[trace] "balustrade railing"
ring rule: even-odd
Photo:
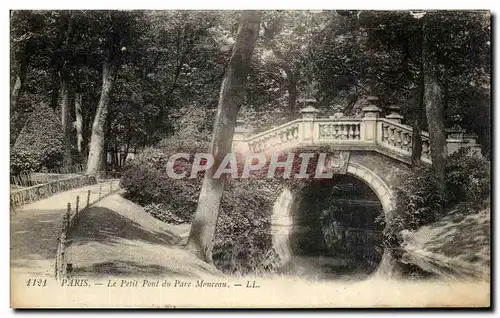
[[[380,130],[380,134],[378,142],[383,146],[387,147],[390,149],[405,155],[411,156],[412,150],[412,128],[406,125],[395,123],[385,119],[379,119]],[[430,154],[429,137],[427,132],[421,132],[422,146],[422,160],[426,161],[430,161]]]
[[[289,143],[291,141],[298,141],[300,134],[300,120],[296,120],[286,124],[272,129],[259,134],[252,137],[247,141],[250,149],[253,152],[261,152],[267,149],[276,147],[285,144]]]
[[[341,117],[323,118],[317,118],[318,111],[314,107],[309,106],[301,110],[302,118],[298,119],[277,127],[249,137],[244,134],[235,135],[235,145],[243,146],[238,149],[253,152],[261,152],[295,147],[301,145],[327,144],[332,145],[337,144],[344,148],[351,145],[359,150],[358,145],[370,150],[377,151],[397,159],[409,162],[412,154],[412,127],[401,123],[403,117],[397,113],[397,107],[392,107],[392,113],[386,116],[386,118],[380,117],[381,109],[371,104],[363,109],[364,114],[363,118],[345,118]],[[450,144],[449,151],[453,152],[462,147],[469,147],[480,153],[480,146],[476,143],[465,138],[454,137],[446,141]],[[421,132],[422,147],[421,156],[423,162],[431,163],[429,136],[428,132]]]
[[[326,122],[318,122],[318,140],[323,141],[323,140],[340,141],[354,141],[361,140],[361,121],[337,121],[333,122],[330,121]]]

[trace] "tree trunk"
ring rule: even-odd
[[[62,96],[61,103],[61,119],[63,134],[63,150],[64,148],[63,163],[64,167],[68,167],[72,165],[71,150],[71,128],[72,120],[71,122],[70,102],[70,98],[69,77],[67,71],[63,69],[61,72],[61,92]]]
[[[76,118],[75,123],[77,142],[77,146],[78,152],[81,156],[83,153],[83,128],[82,107],[82,95],[81,93],[77,93],[76,95],[75,93],[75,112]]]
[[[13,87],[11,95],[11,111],[17,110],[16,109],[17,103],[19,99],[21,89],[23,85],[23,81],[21,73],[21,71],[20,70],[16,77],[16,80]]]
[[[11,120],[11,126],[21,128],[11,130],[11,142],[14,143],[18,136],[21,131],[23,125],[20,124],[20,120],[22,119],[22,112],[18,107],[18,103],[21,93],[23,89],[26,77],[27,69],[29,61],[29,55],[24,54],[20,61],[19,70],[16,77],[14,84],[12,88],[10,104],[10,114],[12,115]]]
[[[426,114],[429,132],[431,157],[432,159],[432,166],[440,182],[440,189],[444,194],[445,178],[445,167],[447,152],[445,129],[443,119],[443,105],[441,101],[441,89],[435,77],[430,74],[426,74],[425,97]]]
[[[445,115],[448,110],[449,104],[449,67],[446,58],[443,64],[444,68],[444,72],[443,77],[444,75],[443,84],[443,115],[444,113]]]
[[[119,65],[111,63],[111,61],[105,61],[103,68],[102,89],[96,112],[96,113],[92,127],[92,131],[89,149],[89,153],[87,165],[87,174],[91,174],[97,177],[99,176],[99,170],[102,163],[104,148],[104,132],[107,115],[110,91],[111,91],[116,73]]]
[[[27,69],[29,61],[29,55],[25,53],[21,58],[20,61],[19,66],[19,70],[17,74],[15,82],[12,89],[11,96],[11,111],[17,110],[16,109],[17,105],[20,95],[20,93],[24,85],[24,84],[26,77]]]
[[[413,112],[412,135],[412,150],[411,163],[414,168],[421,165],[422,142],[421,133],[422,129],[423,111],[425,107],[424,103],[425,81],[424,83],[425,44],[425,39],[424,35],[425,29],[425,22],[423,19],[421,22],[420,39],[420,49],[421,53],[420,60],[420,66],[418,88],[418,95],[416,104]]]
[[[420,75],[419,73],[418,96],[413,113],[412,134],[412,150],[411,163],[413,167],[417,167],[421,165],[422,143],[421,130],[422,132],[423,111],[425,107],[424,100],[425,87],[424,78],[424,73],[423,58],[422,56]]]
[[[287,77],[288,77],[288,94],[289,92],[288,101],[288,107],[291,114],[294,114],[296,111],[296,102],[298,93],[297,90],[297,76],[291,72],[290,73]]]
[[[231,151],[233,136],[238,112],[244,97],[244,90],[247,75],[259,30],[261,13],[257,11],[243,11],[242,17],[229,65],[222,83],[210,151],[213,155],[215,160],[213,167],[206,172],[199,198],[196,213],[192,224],[188,241],[186,247],[199,258],[207,262],[212,263],[213,240],[217,223],[220,204],[224,188],[224,179],[212,177],[226,154]]]
[[[435,58],[432,53],[427,38],[427,30],[424,22],[423,42],[424,42],[423,58],[424,72],[424,94],[425,110],[428,124],[430,148],[432,163],[432,167],[439,181],[439,190],[441,195],[444,196],[445,188],[445,168],[447,153],[446,139],[444,123],[444,116],[441,89],[437,81],[436,74],[436,65]]]

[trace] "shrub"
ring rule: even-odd
[[[153,167],[154,163],[144,164],[144,157],[141,157],[127,165],[120,182],[122,187],[126,190],[125,197],[141,205],[145,206],[153,203],[162,204],[178,217],[186,221],[191,221],[196,208],[196,204],[201,184],[200,179],[188,179],[178,180],[169,178],[164,170],[156,169]],[[155,156],[155,160],[162,161]]]
[[[193,154],[197,152],[205,152],[208,147],[207,142],[197,140],[191,137],[179,138],[177,135],[160,142],[157,148],[150,147],[146,149],[132,160],[128,162],[124,169],[121,180],[121,186],[126,190],[125,197],[135,202],[144,206],[153,203],[162,204],[171,211],[176,216],[186,221],[191,221],[195,212],[199,193],[201,186],[202,175],[201,174],[195,179],[186,178],[179,180],[170,178],[166,173],[166,166],[169,156],[175,153],[182,152]],[[187,163],[181,161],[181,165],[185,166],[186,170],[190,171],[191,162]]]
[[[448,159],[446,166],[446,202],[448,206],[465,201],[476,204],[482,202],[490,193],[491,178],[490,175],[490,165],[489,161],[472,153],[469,149],[463,148],[451,155]]]
[[[387,219],[383,233],[384,237],[384,245],[388,247],[399,247],[402,241],[401,230],[408,230],[413,231],[424,225],[434,222],[438,219],[444,200],[439,193],[439,187],[437,178],[430,167],[422,167],[402,176],[405,184],[395,189],[395,197],[396,205],[391,217]],[[377,221],[382,222],[382,216],[380,216]]]
[[[279,258],[272,247],[272,239],[269,230],[270,220],[273,204],[278,192],[272,180],[231,180],[227,182],[221,205],[214,245],[213,259],[217,267],[224,272],[244,274],[273,271],[277,268]],[[192,153],[201,151],[205,153],[208,146],[206,142],[194,142],[188,139],[172,138],[161,143],[161,148],[150,148],[146,149],[127,164],[121,179],[121,185],[126,191],[125,196],[133,201],[146,207],[148,213],[165,222],[177,223],[181,220],[187,222],[191,222],[196,210],[198,197],[202,182],[202,173],[195,179],[186,178],[178,180],[170,178],[166,175],[165,167],[169,155],[176,152]]]
[[[277,270],[279,263],[279,257],[272,247],[272,237],[270,231],[271,214],[278,191],[273,181],[269,180],[255,180],[243,179],[241,180],[233,180],[227,183],[222,201],[215,239],[213,257],[215,265],[223,272],[243,274],[273,272]]]
[[[446,192],[444,197],[440,197],[438,189],[438,181],[431,167],[424,167],[413,171],[401,177],[405,181],[403,185],[396,189],[396,206],[391,218],[387,220],[384,232],[384,240],[385,246],[398,248],[402,242],[401,231],[405,230],[414,231],[420,227],[436,221],[458,204],[462,213],[475,213],[479,208],[466,208],[466,206],[481,204],[489,195],[490,183],[490,166],[487,160],[477,156],[467,149],[462,149],[448,157],[445,169]],[[380,217],[378,222],[383,222]],[[438,212],[443,211],[443,215]]]
[[[50,107],[42,103],[34,109],[20,133],[11,151],[11,174],[17,174],[22,171],[38,171],[44,168],[49,169],[60,167],[62,163],[63,149],[63,138],[62,127],[59,119]]]

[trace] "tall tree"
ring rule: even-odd
[[[130,32],[133,27],[134,21],[134,13],[118,11],[120,12],[108,12],[104,13],[105,30],[103,54],[104,58],[102,69],[102,88],[93,123],[87,165],[87,174],[98,175],[103,161],[105,149],[105,126],[107,118],[109,101],[115,78],[122,61],[122,55],[127,49],[124,43],[132,37]]]
[[[426,45],[425,41],[426,37],[424,36],[425,28],[425,19],[422,19],[424,13],[411,13],[413,17],[419,20],[420,38],[420,57],[416,101],[412,110],[412,147],[411,162],[413,167],[421,166],[422,142],[422,135],[421,137],[423,116],[425,106],[424,101],[425,93],[425,82],[424,77],[425,65],[424,61]]]
[[[80,93],[76,93],[74,102],[75,106],[75,112],[76,118],[75,123],[77,142],[77,148],[79,155],[83,154],[83,126],[82,105],[82,94]]]
[[[71,56],[73,38],[74,22],[72,13],[70,10],[67,14],[63,12],[63,19],[66,26],[63,35],[64,40],[62,46],[58,63],[59,67],[59,72],[61,87],[61,118],[64,140],[64,150],[63,165],[68,168],[72,163],[71,151],[72,147],[71,142],[71,129],[72,127],[70,97],[71,92],[70,73],[70,67],[73,63]]]
[[[232,55],[221,86],[219,101],[210,150],[214,157],[214,165],[206,172],[199,198],[195,217],[191,227],[187,248],[199,258],[212,264],[213,241],[218,218],[220,204],[224,188],[224,179],[212,177],[221,163],[225,155],[231,151],[232,141],[238,112],[243,101],[248,71],[258,34],[262,13],[257,11],[243,11],[240,24],[234,45]]]
[[[432,158],[432,167],[438,178],[441,194],[444,195],[445,187],[445,169],[447,153],[446,140],[446,135],[444,125],[444,115],[441,88],[437,78],[437,64],[435,55],[428,40],[428,31],[427,19],[424,15],[423,20],[423,47],[422,58],[424,81],[424,100],[429,133],[431,158]],[[440,25],[438,23],[434,25]]]

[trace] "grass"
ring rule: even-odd
[[[490,252],[491,240],[490,236],[491,228],[490,206],[488,203],[485,208],[473,212],[465,206],[459,206],[447,216],[435,223],[422,227],[418,231],[406,235],[405,240],[406,256],[421,267],[432,272],[451,277],[472,277],[489,280],[490,274]]]

